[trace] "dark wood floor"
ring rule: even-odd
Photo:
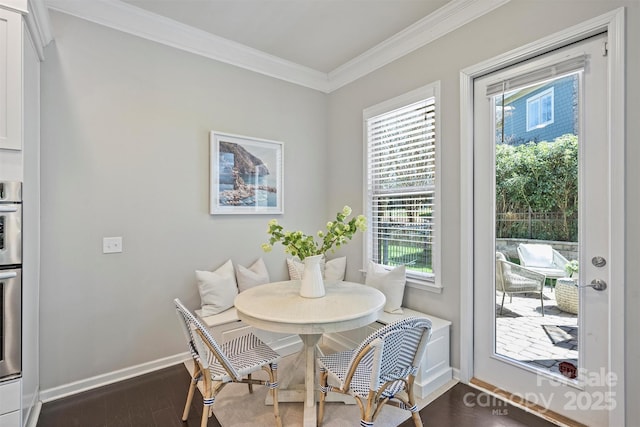
[[[189,383],[189,375],[182,364],[69,397],[44,404],[36,427],[195,427],[200,425],[202,402],[201,396],[196,392],[188,421],[184,423],[180,421]],[[477,390],[463,384],[458,384],[422,410],[420,414],[425,427],[517,427],[546,427],[552,424],[512,406],[504,404]],[[219,422],[213,416],[209,421],[208,427],[220,427]],[[408,420],[399,427],[409,427],[414,425]]]

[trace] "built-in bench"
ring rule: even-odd
[[[322,343],[323,347],[337,352],[356,347],[372,332],[387,324],[407,317],[416,316],[429,318],[432,323],[432,335],[427,347],[425,358],[421,364],[414,385],[414,392],[418,398],[425,397],[452,379],[452,370],[449,357],[450,329],[451,322],[423,313],[403,307],[403,314],[382,313],[377,321],[364,327],[354,330],[336,333],[324,334]],[[196,314],[210,330],[214,338],[221,343],[250,332],[254,333],[262,340],[284,356],[300,351],[302,347],[301,339],[296,335],[277,333],[256,329],[243,322],[238,318],[236,309],[233,307],[223,312],[212,316],[202,317],[202,310],[196,310]]]

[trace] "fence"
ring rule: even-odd
[[[377,245],[374,249],[374,255],[375,261],[387,265],[406,265],[408,269],[417,271],[426,272],[432,271],[432,222],[410,223],[395,223],[379,223],[377,229]]]
[[[517,238],[547,240],[560,241],[577,241],[578,223],[578,219],[577,214],[566,215],[564,212],[509,212],[496,214],[496,238]]]

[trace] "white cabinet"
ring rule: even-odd
[[[0,0],[0,180],[23,181],[23,229],[30,232],[23,235],[23,275],[22,288],[23,292],[22,345],[22,378],[15,382],[4,382],[0,384],[0,427],[17,427],[36,424],[30,419],[38,415],[33,410],[38,400],[39,385],[38,333],[40,248],[40,62],[44,59],[43,49],[51,40],[48,12],[43,0]],[[11,402],[11,409],[5,409],[6,402]]]
[[[0,149],[21,150],[22,146],[22,116],[23,112],[22,103],[22,49],[23,43],[22,14],[4,9],[0,9],[0,141]]]
[[[14,411],[8,414],[0,415],[0,427],[19,427],[20,425],[20,411]]]
[[[20,401],[21,385],[20,380],[14,380],[0,383],[0,427],[20,427]]]

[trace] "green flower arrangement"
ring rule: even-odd
[[[326,231],[319,230],[316,236],[323,240],[320,243],[315,240],[314,236],[305,234],[300,231],[284,231],[283,227],[274,219],[269,220],[267,233],[271,236],[268,243],[261,244],[264,252],[270,252],[276,243],[281,243],[285,248],[285,252],[297,257],[301,260],[309,256],[325,254],[329,251],[333,252],[340,246],[353,238],[354,234],[358,231],[365,232],[367,225],[366,217],[362,214],[352,218],[347,222],[347,218],[351,215],[352,211],[349,206],[344,206],[343,210],[336,214],[336,221],[329,221],[326,226]]]
[[[565,270],[570,276],[579,271],[579,265],[577,260],[570,260],[565,266]]]

